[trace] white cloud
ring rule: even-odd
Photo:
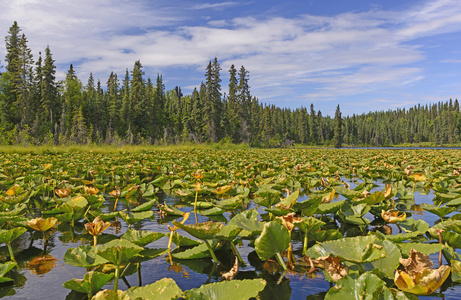
[[[226,1],[227,2],[213,3],[206,3],[195,5],[191,8],[194,9],[200,10],[203,9],[223,9],[234,6],[241,5],[241,3],[240,2]]]
[[[217,56],[225,74],[231,64],[244,65],[250,72],[250,83],[253,93],[263,101],[273,99],[299,99],[313,100],[339,98],[343,95],[353,95],[411,85],[422,80],[426,75],[423,67],[414,65],[425,60],[427,56],[419,46],[411,43],[417,38],[461,31],[461,2],[454,0],[430,1],[406,11],[392,11],[374,10],[356,13],[349,12],[331,16],[299,15],[291,18],[283,17],[230,17],[226,19],[209,20],[206,24],[190,23],[201,10],[227,8],[241,3],[233,1],[192,5],[187,2],[172,2],[139,0],[135,1],[83,0],[78,2],[67,0],[0,0],[0,26],[5,32],[16,19],[30,41],[29,45],[34,51],[43,50],[48,43],[57,63],[68,64],[73,63],[80,75],[85,76],[91,72],[100,75],[103,83],[112,70],[123,76],[126,68],[131,69],[135,60],[140,59],[145,68],[149,68],[157,72],[171,68],[196,68],[202,75],[207,62]],[[298,92],[308,85],[311,92]],[[0,55],[4,56],[4,49],[0,47]],[[188,80],[184,86],[193,86]]]

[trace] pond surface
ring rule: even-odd
[[[39,235],[33,235],[26,233],[13,243],[13,247],[18,251],[17,260],[21,269],[14,269],[12,273],[15,281],[14,285],[0,287],[0,295],[8,299],[85,299],[85,295],[74,292],[62,287],[63,283],[73,278],[83,278],[86,272],[84,268],[70,266],[63,262],[63,257],[67,249],[84,244],[91,245],[92,237],[83,229],[83,224],[76,223],[74,233],[67,225],[59,226],[57,231],[51,238],[47,246],[47,255],[49,255],[49,263],[34,264],[34,258],[40,257],[43,253],[43,243]],[[260,299],[323,299],[331,285],[326,281],[322,272],[313,274],[288,272],[285,276],[270,262],[262,263],[257,256],[253,247],[248,246],[248,240],[236,245],[246,265],[240,267],[237,279],[264,278],[268,283],[266,288],[261,295]],[[233,261],[218,251],[217,255],[221,263],[215,266],[210,259],[192,260],[175,260],[170,262],[167,254],[142,263],[140,277],[136,274],[128,276],[119,282],[119,289],[125,290],[133,286],[150,284],[165,277],[173,278],[182,290],[186,290],[199,287],[204,284],[218,281],[222,281],[221,274],[229,270]],[[171,218],[162,219],[154,206],[154,216],[134,224],[132,229],[169,233],[166,224],[171,224]],[[460,299],[461,291],[461,285],[454,286],[442,286],[443,294],[427,297],[420,297],[420,299]],[[128,229],[128,225],[120,219],[121,228],[109,227],[98,240],[100,244],[114,236],[120,236]],[[412,213],[412,218],[425,220],[431,226],[440,218],[426,211]],[[415,191],[414,196],[414,204],[431,203],[434,196],[432,192],[425,194]],[[171,206],[179,202],[179,198],[159,192],[158,197],[159,203],[165,202]],[[167,248],[168,238],[164,237],[148,245],[149,248]],[[301,238],[294,233],[293,240],[293,249],[299,256],[302,248]],[[194,224],[193,207],[181,206],[180,209],[185,212],[192,212],[187,224]],[[225,223],[232,217],[231,213],[227,212],[214,219]],[[108,212],[114,205],[114,199],[106,198],[105,211]],[[128,203],[120,201],[116,207],[119,211],[129,207]],[[266,214],[265,210],[251,202],[249,208],[256,208],[261,215]],[[0,249],[0,255],[8,256],[8,250],[5,246]],[[431,258],[436,266],[438,265],[438,254],[432,254]],[[198,223],[211,220],[198,214]],[[384,185],[378,182],[374,190],[382,190]],[[399,233],[397,226],[391,225],[393,234]],[[373,221],[374,216],[368,213],[365,217]],[[108,284],[104,288],[111,289],[113,284]],[[180,231],[181,235],[190,237],[187,233]],[[374,226],[369,226],[366,230],[373,230]],[[351,181],[351,188],[355,185]]]

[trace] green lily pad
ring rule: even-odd
[[[346,202],[345,200],[340,200],[342,201],[338,201],[322,204],[319,205],[317,211],[316,209],[316,213],[321,214],[326,214],[335,213],[341,209],[342,207]]]
[[[266,285],[266,281],[262,279],[251,279],[247,280],[239,280],[225,281],[202,285],[201,287],[194,289],[189,290],[184,293],[186,299],[197,299],[210,300],[215,299],[224,300],[249,299],[257,296],[259,292],[263,290]]]
[[[452,259],[450,264],[452,268],[451,273],[451,278],[453,282],[461,282],[461,261],[453,260]]]
[[[399,222],[399,226],[407,233],[412,232],[418,232],[422,234],[426,233],[429,229],[430,227],[428,223],[423,220],[415,220],[411,218],[408,218],[403,221]]]
[[[395,244],[387,240],[382,241],[382,245],[385,251],[386,257],[376,260],[370,263],[371,268],[367,268],[368,264],[364,265],[365,270],[369,270],[378,269],[382,271],[388,278],[393,279],[396,268],[398,267],[400,263],[401,253],[399,248]],[[381,241],[377,241],[377,244],[381,244]]]
[[[132,257],[139,253],[143,248],[127,240],[121,239],[117,239],[109,242],[103,245],[99,245],[94,247],[95,248],[94,252],[108,261],[116,265],[120,265],[120,264],[128,261]]]
[[[385,238],[393,242],[402,242],[406,240],[409,240],[418,236],[422,234],[418,231],[415,232],[403,233],[395,235],[386,235]]]
[[[165,203],[163,205],[159,205],[159,209],[165,213],[166,215],[175,216],[182,216],[184,213],[180,210],[173,206],[170,206]]]
[[[342,300],[346,299],[355,300],[364,300],[387,299],[394,299],[390,291],[386,287],[386,283],[377,276],[369,273],[365,273],[356,279],[351,276],[347,276],[339,280],[335,286],[329,290],[325,297],[325,300]]]
[[[359,236],[357,237],[345,238],[321,243],[322,247],[335,256],[341,257],[345,260],[357,263],[371,262],[386,257],[385,251],[383,246],[376,244],[376,237],[372,236]]]
[[[153,199],[138,206],[130,210],[133,212],[136,212],[147,211],[151,209],[157,202],[157,200],[155,199]]]
[[[153,213],[153,211],[149,211],[151,210],[147,211],[137,212],[132,212],[126,213],[122,211],[119,212],[119,214],[122,219],[129,224],[133,224],[142,220],[152,217]]]
[[[408,257],[409,254],[411,249],[415,249],[415,250],[427,255],[441,251],[444,247],[444,245],[442,244],[437,243],[433,244],[413,243],[398,243],[400,244],[396,244],[400,249],[403,257]]]
[[[88,245],[82,245],[75,248],[71,248],[67,249],[66,253],[64,254],[63,259],[65,263],[73,266],[89,268],[104,264],[108,262],[107,260],[97,255],[92,247]]]
[[[319,205],[320,207],[322,201],[322,197],[314,197],[309,199],[308,199],[301,202],[297,202],[293,205],[292,210],[292,211],[296,212],[300,212],[305,216],[311,216],[316,212],[318,211]]]
[[[220,215],[221,215],[226,211],[218,207],[213,207],[211,208],[206,210],[200,211],[200,214],[203,216]]]
[[[6,277],[3,277],[18,264],[15,263],[15,262],[10,261],[2,264],[0,264],[0,283],[13,281],[14,280]]]
[[[276,221],[272,221],[265,224],[263,230],[261,234],[255,241],[255,248],[256,252],[261,260],[267,260],[276,254],[282,252],[288,248],[291,238],[289,234],[287,229],[282,225]]]
[[[173,238],[172,242],[177,246],[179,247],[183,246],[187,247],[196,246],[204,242],[202,242],[198,240],[194,240],[184,236],[180,235],[175,231],[173,234]]]
[[[343,238],[343,234],[337,230],[335,229],[329,229],[327,230],[310,231],[309,230],[308,235],[309,240],[311,240],[319,242],[323,242],[327,241],[340,239]]]
[[[279,204],[285,207],[291,207],[295,202],[299,196],[299,190],[297,190],[291,194],[287,197],[283,199],[279,202]]]
[[[426,203],[422,203],[421,206],[423,209],[437,215],[437,216],[442,217],[443,217],[452,212],[456,210],[456,207],[442,206],[444,207],[437,207]]]
[[[150,260],[162,255],[168,252],[167,248],[156,249],[146,248],[137,253],[137,254],[129,259],[130,262],[134,263],[138,263]]]
[[[27,229],[23,227],[16,227],[8,230],[2,229],[0,229],[0,243],[10,243],[16,239],[27,231]]]
[[[319,220],[319,219],[312,217],[303,217],[300,219],[304,220],[302,222],[298,222],[294,223],[295,227],[299,228],[300,231],[305,232],[310,231],[314,231],[320,228],[327,223],[324,222]]]
[[[82,293],[92,295],[97,292],[107,283],[114,277],[114,274],[106,274],[101,272],[91,271],[85,274],[83,279],[72,279],[64,283],[63,287]]]
[[[226,225],[228,226],[223,226],[220,232],[216,234],[216,238],[220,240],[230,241],[234,240],[243,229],[242,228],[235,225]]]
[[[168,300],[180,298],[183,292],[178,286],[174,280],[170,278],[163,278],[151,284],[140,287],[133,287],[129,289],[125,292],[127,296],[131,299],[145,299]]]
[[[183,224],[177,221],[173,221],[172,223],[179,228],[187,232],[193,236],[201,240],[207,240],[212,238],[220,231],[223,226],[223,224],[218,222],[209,221],[202,223],[198,223],[190,225]]]
[[[64,206],[68,206],[72,208],[75,211],[79,211],[85,208],[88,204],[88,202],[86,198],[82,196],[77,196],[70,199],[64,203]]]
[[[180,259],[197,259],[204,258],[212,256],[211,255],[205,243],[202,243],[194,247],[181,252],[174,253],[171,255],[175,258]],[[210,245],[213,250],[215,250],[219,249],[218,245],[220,245],[218,240],[214,239],[210,241]]]
[[[166,234],[155,232],[149,231],[145,231],[129,229],[120,238],[125,239],[139,246],[146,246],[146,245],[163,237]]]

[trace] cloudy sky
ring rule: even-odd
[[[287,0],[220,1],[152,0],[0,0],[0,36],[6,36],[10,26],[16,20],[28,40],[35,57],[49,45],[58,69],[58,77],[62,78],[71,63],[84,85],[90,72],[104,84],[112,70],[122,79],[127,68],[131,70],[136,60],[141,60],[147,77],[156,78],[157,73],[162,73],[167,89],[179,85],[187,95],[204,80],[205,66],[216,56],[222,66],[223,92],[227,90],[229,66],[234,63],[238,69],[242,64],[250,73],[251,93],[262,102],[282,107],[308,107],[311,103],[324,114],[333,115],[336,105],[340,104],[343,114],[361,113],[437,102],[461,97],[461,0],[375,0]],[[5,45],[0,47],[0,64],[4,63]]]

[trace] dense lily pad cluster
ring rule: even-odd
[[[332,283],[324,299],[334,299],[357,294],[388,299],[413,299],[418,295],[430,294],[461,281],[461,256],[456,252],[461,246],[461,177],[461,154],[455,151],[325,150],[196,150],[123,153],[98,153],[2,154],[0,169],[0,241],[9,249],[0,268],[0,283],[13,281],[7,276],[17,268],[28,267],[40,275],[55,267],[56,259],[47,252],[47,242],[54,236],[81,245],[68,248],[63,258],[65,264],[87,269],[84,278],[58,283],[69,289],[93,299],[154,299],[198,299],[243,299],[247,298],[272,299],[275,286],[291,274],[305,275],[304,280],[319,276]],[[214,282],[183,291],[171,278],[143,284],[141,277],[143,264],[160,258],[176,272],[186,272],[181,265],[193,261],[203,265],[211,261],[215,269],[222,273]],[[42,245],[43,253],[18,264],[12,244],[17,239],[29,239],[31,244]],[[118,281],[137,273],[140,286],[123,289]],[[413,197],[415,192],[435,195],[430,203],[417,204]],[[141,223],[156,222],[165,228],[161,232],[143,230]],[[415,217],[421,212],[438,216],[434,225]],[[437,269],[429,258],[430,253],[439,258]],[[238,269],[253,270],[250,279]],[[115,234],[102,233],[112,227]],[[268,283],[274,275],[279,279]]]

